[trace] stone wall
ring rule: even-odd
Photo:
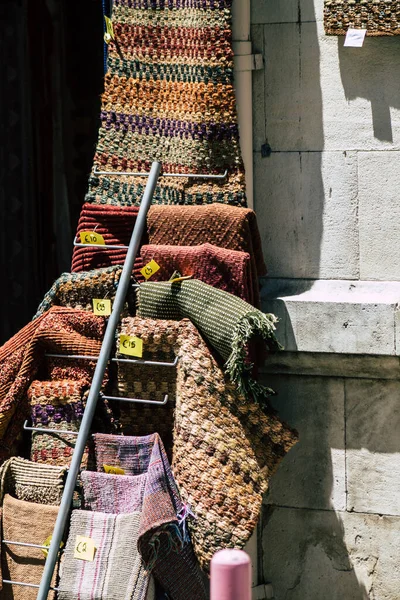
[[[272,582],[275,600],[399,600],[400,594],[400,381],[399,303],[400,299],[400,201],[400,38],[366,38],[363,48],[343,48],[343,38],[324,36],[322,20],[323,0],[252,0],[252,51],[264,54],[265,68],[253,74],[255,201],[270,276],[263,284],[263,308],[280,316],[279,336],[286,351],[269,358],[263,376],[278,393],[273,401],[283,417],[299,430],[301,440],[283,461],[265,500],[259,543],[259,578]],[[265,156],[266,143],[271,148],[270,156]]]

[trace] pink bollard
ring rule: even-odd
[[[217,552],[213,557],[211,563],[211,573],[210,600],[251,600],[251,562],[249,557],[243,550],[229,549],[225,549]]]

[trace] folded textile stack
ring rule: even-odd
[[[88,386],[86,381],[67,380],[43,381],[35,380],[28,389],[28,398],[31,409],[32,426],[47,429],[60,430],[60,433],[49,433],[37,431],[32,432],[31,455],[31,461],[56,465],[69,465],[71,460],[76,441],[77,435],[61,433],[65,431],[79,432],[86,401]],[[89,446],[87,443],[81,464],[81,469],[88,468]]]
[[[154,202],[161,204],[207,204],[216,202],[246,206],[244,169],[240,151],[233,77],[233,58],[230,2],[178,3],[171,4],[114,0],[112,14],[114,37],[108,45],[108,69],[102,101],[101,124],[93,168],[86,201],[101,204],[133,205],[140,203],[145,183],[144,177],[113,176],[112,171],[148,172],[152,161],[161,161],[164,173],[211,173],[222,176],[227,171],[225,179],[205,181],[187,178],[161,178],[155,191]],[[97,175],[95,169],[112,173]]]
[[[105,245],[128,246],[139,210],[138,207],[99,206],[94,204],[85,203],[82,208],[77,228],[76,241],[81,244],[80,233],[87,231],[94,231],[104,238]],[[108,249],[99,244],[95,247],[89,245],[85,246],[75,246],[73,251],[71,271],[78,272],[124,264],[127,252],[126,248],[116,248]],[[141,262],[139,257],[135,264],[134,275],[140,277]],[[141,242],[146,244],[147,240],[145,233]]]
[[[27,325],[5,344],[0,349],[0,459],[4,460],[15,453],[17,443],[22,431],[22,424],[29,414],[29,405],[27,401],[26,393],[29,386],[43,361],[46,352],[95,356],[99,353],[104,330],[104,319],[84,311],[59,307],[53,307],[48,311]]]
[[[152,275],[152,281],[168,281],[176,270],[183,276],[190,276],[222,290],[233,294],[254,305],[255,300],[255,294],[258,298],[258,282],[253,280],[252,275],[250,257],[249,253],[221,248],[206,243],[196,246],[146,245],[141,247],[141,257],[145,265],[153,259],[161,268]]]
[[[99,299],[108,298],[113,302],[122,270],[121,266],[116,265],[108,268],[96,269],[88,272],[70,273],[63,273],[54,283],[51,288],[45,295],[33,319],[36,319],[53,306],[57,305],[69,308],[92,311],[93,307],[92,300],[97,298]]]
[[[202,574],[194,555],[192,546],[185,533],[186,529],[185,508],[180,497],[161,438],[156,434],[143,437],[113,436],[98,434],[94,436],[98,471],[103,471],[104,465],[108,465],[122,467],[127,476],[110,476],[100,472],[96,474],[88,472],[82,475],[82,479],[85,501],[89,504],[89,508],[96,507],[106,512],[116,512],[116,505],[113,500],[123,488],[126,491],[137,485],[137,492],[122,505],[117,499],[121,512],[129,512],[141,498],[138,547],[146,565],[152,572],[172,600],[205,600],[207,596]]]
[[[150,589],[151,579],[145,569],[143,562],[137,549],[137,543],[140,519],[140,513],[122,514],[116,515],[90,511],[74,510],[72,513],[68,538],[63,559],[63,565],[60,579],[58,596],[59,600],[74,600],[78,597],[82,600],[107,599],[154,600],[154,591]],[[94,541],[95,549],[93,560],[82,560],[75,557],[75,549],[77,536],[82,536]]]
[[[178,359],[177,367],[175,420],[174,424],[172,469],[183,498],[190,506],[196,518],[188,521],[196,554],[202,566],[207,570],[214,552],[225,547],[243,547],[254,530],[262,503],[262,495],[267,489],[269,479],[283,457],[297,441],[297,435],[273,413],[261,409],[251,398],[241,395],[236,386],[226,377],[196,328],[188,319],[169,321],[135,317],[122,320],[121,334],[140,337],[145,348],[159,347],[164,353],[169,349]],[[97,464],[108,463],[114,455],[116,463],[131,474],[136,474],[127,459],[135,449],[129,447],[129,438],[122,437],[118,439],[118,450],[113,450],[113,454],[103,453]],[[132,404],[132,419],[142,409]],[[160,417],[165,407],[157,407]]]

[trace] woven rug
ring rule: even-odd
[[[63,380],[57,381],[43,381],[35,380],[28,389],[28,400],[30,404],[32,427],[60,430],[60,433],[46,433],[38,431],[32,432],[31,451],[31,460],[35,462],[61,466],[70,464],[77,439],[77,435],[61,433],[66,430],[78,432],[80,427],[86,403],[88,388],[86,381]],[[85,448],[81,464],[81,469],[87,468],[89,456],[89,442]]]
[[[52,533],[59,508],[57,506],[28,502],[14,498],[6,494],[3,501],[2,512],[2,539],[27,543],[43,544]],[[41,549],[2,543],[1,548],[2,578],[4,579],[35,584],[40,584],[45,562],[45,557]],[[4,584],[1,593],[1,598],[5,600],[36,600],[37,594],[37,588],[16,585]],[[57,567],[52,578],[52,586],[56,585]],[[54,592],[49,592],[49,598],[55,598]]]
[[[80,232],[87,231],[93,231],[103,236],[106,245],[128,246],[139,210],[137,207],[99,206],[87,203],[83,205],[78,224],[76,241],[80,243]],[[108,267],[115,265],[123,265],[128,251],[124,248],[106,249],[101,246],[95,247],[87,246],[83,247],[75,246],[73,252],[71,270],[73,272],[89,271],[93,269]],[[136,277],[143,279],[140,273],[141,263],[140,258],[137,258],[133,272]],[[141,243],[147,243],[147,237],[145,232]]]
[[[216,551],[226,547],[243,548],[255,528],[262,504],[262,495],[267,489],[269,480],[283,457],[297,441],[297,434],[272,412],[262,408],[256,403],[239,394],[237,388],[223,372],[196,328],[187,318],[178,322],[136,318],[127,318],[122,321],[121,334],[134,335],[142,339],[144,348],[152,349],[158,347],[165,353],[169,347],[171,352],[178,357],[172,470],[184,502],[189,504],[196,518],[187,521],[196,553],[202,567],[209,569],[209,562]],[[122,451],[129,442],[122,438],[117,464],[130,469]],[[107,453],[98,458],[98,466],[112,459],[113,454]],[[161,421],[165,407],[157,407],[159,418]],[[136,407],[138,414],[142,408]]]
[[[98,355],[104,330],[104,319],[88,312],[59,307],[54,307],[37,319],[26,326],[0,348],[0,461],[16,453],[18,440],[22,430],[22,424],[29,414],[29,405],[26,394],[28,388],[44,359],[44,354],[48,352],[65,354]]]
[[[140,513],[116,515],[90,511],[74,510],[71,517],[70,528],[63,559],[63,563],[59,586],[58,600],[118,600],[122,599],[131,600],[154,600],[154,589],[149,576],[145,571],[144,565],[137,549],[137,543],[140,519]],[[90,561],[78,559],[74,556],[77,535],[90,538],[94,541],[96,548],[94,559]]]
[[[115,485],[132,493],[131,500],[122,506],[124,511],[137,502],[138,498],[142,495],[142,501],[138,543],[138,547],[147,567],[153,572],[155,577],[172,600],[205,600],[207,596],[202,575],[194,555],[192,546],[184,534],[185,530],[179,526],[178,516],[184,509],[160,436],[156,434],[142,437],[120,436],[110,436],[95,434],[95,442],[97,467],[100,472],[104,464],[122,467],[130,477],[97,473],[98,480],[89,472],[84,474],[83,481],[85,501],[89,496],[93,497],[100,484],[109,490],[109,494],[100,493],[105,499],[102,508],[108,512],[116,512],[112,500],[115,493]],[[132,488],[136,483],[137,491],[133,492]],[[142,492],[143,479],[145,475],[144,488]]]
[[[142,511],[145,488],[147,477],[145,473],[140,475],[133,476],[125,475],[112,475],[104,472],[82,471],[81,476],[84,498],[84,508],[91,511],[115,514],[123,514]],[[113,460],[115,463],[115,456]]]
[[[92,300],[97,298],[99,299],[108,298],[113,302],[122,270],[122,266],[114,266],[107,268],[97,269],[88,272],[70,273],[63,273],[54,283],[51,288],[45,295],[33,319],[35,319],[51,308],[56,305],[83,310],[92,311],[93,307]]]
[[[325,33],[332,35],[346,35],[348,28],[361,29],[367,29],[367,36],[391,36],[400,34],[400,0],[324,0],[324,19]]]
[[[183,276],[191,276],[224,291],[231,293],[254,305],[255,300],[254,295],[255,290],[258,299],[258,279],[253,280],[249,253],[221,248],[208,243],[197,246],[144,245],[140,253],[145,265],[153,258],[161,268],[151,277],[151,281],[168,281],[176,270]]]
[[[181,178],[161,178],[155,192],[154,202],[160,204],[206,204],[217,202],[245,206],[245,182],[243,162],[241,158],[233,81],[233,61],[231,21],[231,0],[196,2],[174,2],[114,0],[112,16],[115,40],[108,45],[108,71],[105,78],[105,90],[102,97],[101,125],[93,166],[102,171],[149,172],[152,161],[161,161],[165,173],[205,173],[222,174],[227,170],[227,177],[222,181]],[[146,180],[142,177],[96,175],[92,170],[86,201],[101,204],[133,205],[140,203]]]
[[[192,246],[209,243],[222,248],[246,252],[250,254],[254,278],[264,276],[267,271],[263,256],[261,240],[255,213],[250,209],[246,209],[218,204],[212,204],[208,206],[152,206],[148,212],[147,225],[149,244],[159,245]]]
[[[257,400],[268,397],[273,392],[268,388],[261,386],[252,376],[253,364],[248,361],[248,346],[254,338],[261,339],[270,350],[279,348],[274,335],[276,317],[271,314],[265,314],[239,298],[197,280],[186,280],[178,283],[162,282],[148,282],[141,284],[138,294],[138,316],[156,319],[176,319],[189,318],[225,361],[225,369],[238,388],[239,392],[252,397]],[[265,359],[265,353],[261,353],[258,359]],[[252,359],[255,353],[250,353]]]
[[[61,501],[66,473],[66,468],[35,463],[25,459],[17,457],[11,457],[0,466],[0,505],[5,494],[10,494],[18,499],[33,503],[59,505]]]

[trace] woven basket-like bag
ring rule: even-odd
[[[361,29],[367,29],[367,36],[383,36],[400,35],[400,0],[325,0],[324,5],[324,21],[325,33],[329,35],[346,35],[348,28]]]

